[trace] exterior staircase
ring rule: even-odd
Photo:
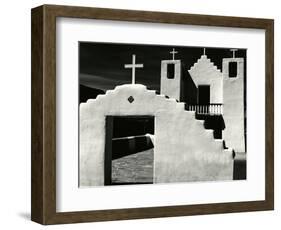
[[[204,127],[207,131],[207,132],[211,133],[215,141],[219,143],[222,143],[224,149],[227,149],[232,151],[233,152],[233,156],[235,156],[235,151],[232,149],[227,148],[225,142],[217,132],[218,132],[208,120],[208,117],[211,117],[207,114],[200,114],[193,110],[190,110],[190,105],[186,105],[186,103],[184,102],[179,102],[178,100],[168,97],[170,96],[164,95],[165,98],[171,101],[174,101],[178,103],[180,107],[181,106],[184,107],[186,111],[191,111],[195,113],[195,119],[200,121]],[[214,119],[217,119],[217,123],[221,123],[223,122],[222,117],[221,115],[217,116],[211,116],[213,117],[217,117]],[[218,124],[222,126],[225,124]],[[223,130],[223,127],[222,128]]]

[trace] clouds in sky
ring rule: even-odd
[[[79,80],[80,84],[93,88],[100,89],[105,91],[109,89],[114,89],[116,85],[127,84],[131,83],[131,69],[125,69],[123,64],[130,64],[132,61],[132,54],[136,54],[136,63],[144,64],[144,68],[138,69],[136,71],[136,83],[142,84],[146,85],[149,89],[160,90],[160,82],[161,60],[170,60],[173,56],[169,53],[174,47],[178,52],[176,55],[176,59],[181,59],[186,72],[200,57],[203,53],[203,47],[186,47],[166,46],[125,44],[105,43],[85,42],[79,42]],[[206,48],[206,54],[217,67],[221,70],[222,58],[233,56],[229,48]],[[246,57],[246,50],[239,50],[237,53],[237,57]]]

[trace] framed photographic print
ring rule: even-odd
[[[272,210],[274,206],[274,114],[273,81],[274,47],[274,24],[272,19],[246,18],[108,9],[50,5],[43,5],[32,10],[32,211],[31,219],[42,224],[52,224],[177,216],[264,210]]]

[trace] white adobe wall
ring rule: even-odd
[[[208,59],[206,55],[202,55],[194,65],[190,68],[189,73],[197,87],[199,86],[197,85],[210,85],[210,103],[223,103],[223,97],[222,74],[212,62]]]
[[[232,150],[224,150],[222,140],[214,140],[212,130],[206,130],[203,126],[203,121],[196,120],[194,111],[184,111],[184,103],[178,103],[173,99],[166,99],[164,95],[156,95],[155,91],[147,90],[145,86],[141,85],[121,85],[112,90],[107,91],[105,95],[100,95],[94,100],[90,100],[80,105],[80,186],[100,186],[104,185],[104,161],[105,139],[105,119],[106,115],[115,116],[144,115],[155,116],[154,161],[154,183],[176,182],[199,181],[224,180],[231,180],[233,177],[233,159]],[[127,100],[131,95],[135,99],[131,104]]]
[[[223,131],[223,137],[225,141],[227,146],[231,146],[236,152],[245,152],[245,141],[244,128],[245,130],[244,121],[244,58],[223,58],[223,95],[224,101],[223,116],[225,124],[225,128]],[[237,62],[237,77],[233,78],[229,78],[229,62]]]

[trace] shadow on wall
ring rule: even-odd
[[[233,176],[233,180],[245,180],[246,178],[247,173],[246,175],[247,168],[246,159],[242,160],[238,159],[240,160],[234,160],[234,167]]]
[[[181,94],[182,101],[186,103],[187,104],[197,104],[197,88],[188,71],[183,71],[185,70],[185,66],[183,63],[182,70],[182,81],[181,88],[182,96]]]
[[[142,135],[140,136],[134,136],[130,138],[125,137],[121,138],[113,138],[112,141],[112,160],[121,158],[125,156],[126,156],[140,152],[154,148],[151,138],[149,135]]]
[[[222,130],[226,129],[225,128],[225,123],[222,115],[211,116],[202,114],[196,114],[196,119],[201,120],[205,120],[205,121],[204,125],[205,129],[210,129],[214,130],[214,138],[217,139],[222,139]],[[232,146],[228,146],[226,147],[230,147]]]

